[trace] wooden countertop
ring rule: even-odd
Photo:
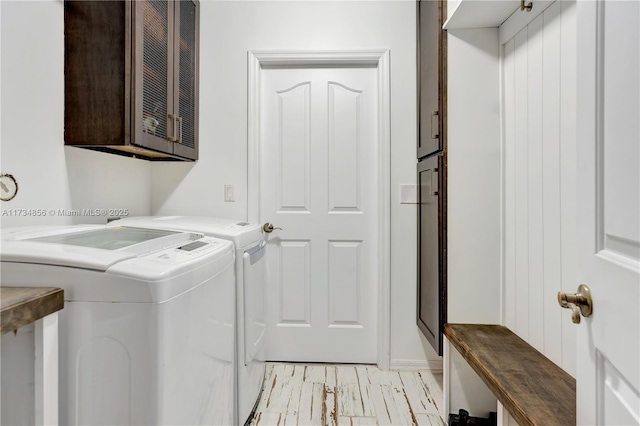
[[[64,293],[62,289],[50,287],[0,287],[0,335],[36,321],[63,308],[64,304]]]
[[[465,324],[445,324],[444,333],[450,342],[477,373],[519,425],[563,426],[576,424],[576,383],[575,379],[507,328],[499,325]]]

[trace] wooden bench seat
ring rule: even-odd
[[[446,324],[444,330],[445,335],[451,344],[455,347],[520,426],[532,425],[549,426],[564,426],[576,424],[576,383],[575,379],[507,328],[499,325],[467,324]]]

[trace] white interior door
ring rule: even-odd
[[[376,325],[377,297],[378,186],[377,171],[377,69],[373,67],[351,68],[266,68],[261,70],[260,123],[260,220],[278,227],[268,238],[267,261],[270,288],[267,297],[267,332],[266,355],[268,360],[295,361],[375,363],[377,358]]]
[[[640,116],[640,1],[582,1],[578,3],[578,281],[591,287],[593,301],[593,315],[578,326],[577,345],[577,424],[620,425],[640,425]]]

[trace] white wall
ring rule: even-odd
[[[352,2],[311,1],[297,2],[263,1],[254,2],[234,1],[201,1],[200,90],[200,159],[196,164],[154,163],[152,167],[152,214],[214,215],[245,220],[247,216],[247,52],[255,50],[329,50],[390,49],[391,73],[391,258],[391,353],[392,365],[424,365],[427,360],[435,361],[432,365],[439,366],[439,358],[418,332],[415,317],[416,295],[416,205],[399,204],[399,184],[416,183],[416,48],[415,5],[414,1]],[[224,202],[224,183],[235,186],[235,203]]]
[[[68,209],[127,208],[133,214],[150,214],[150,166],[148,162],[64,146],[64,70],[63,3],[59,1],[1,1],[1,106],[0,173],[10,173],[18,180],[19,192],[13,200],[1,203],[2,213],[0,217],[2,227],[37,225],[83,223],[104,223],[107,217],[67,217],[51,214],[49,210]],[[42,209],[47,213],[38,217],[21,215],[16,209]]]

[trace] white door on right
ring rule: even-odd
[[[593,300],[593,314],[578,325],[577,344],[577,424],[582,425],[640,425],[640,115],[640,1],[578,0],[578,124],[577,152],[578,180],[578,281],[590,287]]]

